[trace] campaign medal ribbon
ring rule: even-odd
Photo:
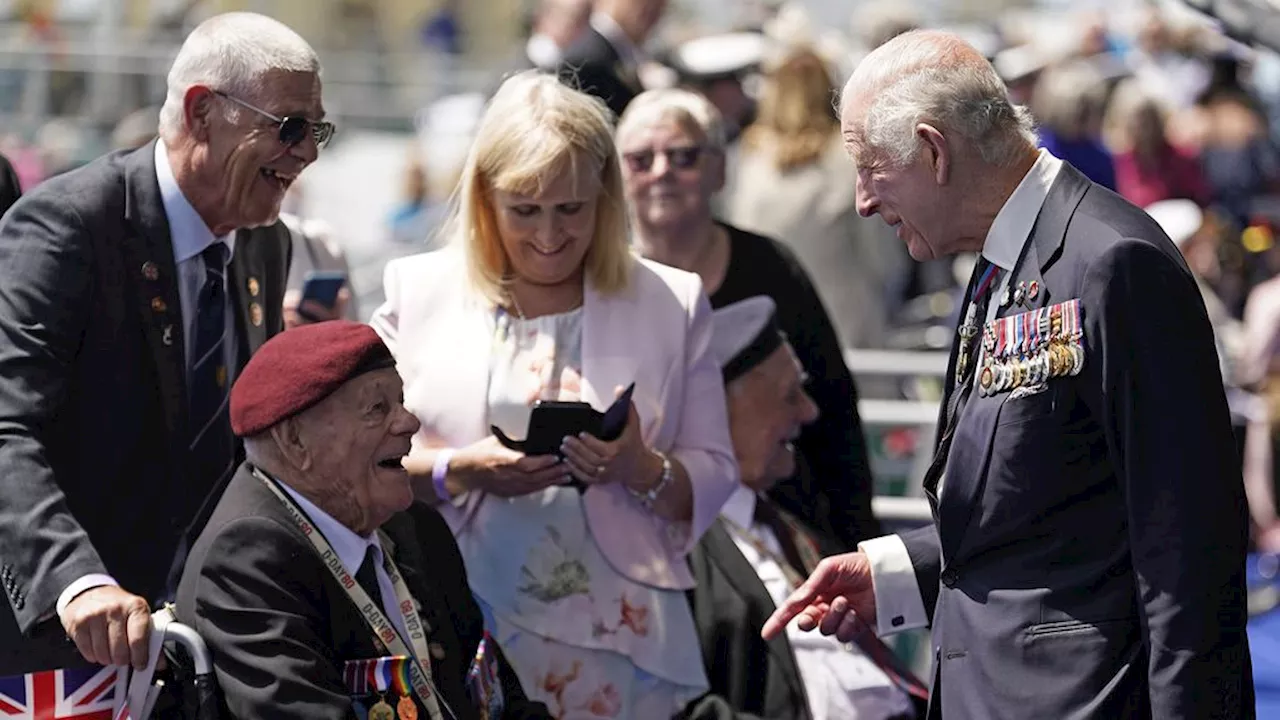
[[[969,363],[973,361],[970,356],[976,352],[970,347],[971,342],[978,332],[979,325],[976,315],[978,302],[990,288],[999,267],[993,263],[988,266],[981,277],[969,302],[964,321],[958,330],[961,342],[960,351],[957,360],[955,382],[958,384],[964,380]]]
[[[391,685],[391,663],[397,658],[378,658],[370,661],[369,665],[373,678],[373,683],[379,697],[378,701],[369,708],[368,715],[369,720],[395,720],[396,712],[386,701],[386,692]]]

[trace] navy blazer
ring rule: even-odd
[[[15,204],[0,222],[0,573],[8,602],[0,611],[0,676],[82,662],[53,612],[59,595],[73,580],[90,573],[110,573],[128,590],[152,601],[164,593],[173,555],[218,479],[187,461],[189,436],[183,329],[174,255],[154,165],[154,144],[112,154],[40,184]],[[283,329],[282,302],[290,254],[290,236],[281,224],[240,232],[227,279],[239,330],[240,364],[271,335]]]
[[[1065,164],[1050,191],[1010,282],[1037,282],[1041,288],[1031,308],[1080,299],[1086,356],[1080,374],[1048,380],[1044,391],[1024,396],[973,393],[959,420],[942,489],[926,487],[937,524],[903,535],[933,624],[935,680],[931,717],[983,720],[1003,718],[1245,718],[1254,716],[1254,694],[1245,626],[1246,503],[1209,321],[1197,285],[1178,250],[1149,216]],[[1026,307],[1002,306],[999,317],[1027,311]],[[953,350],[947,386],[954,383],[956,358]]]

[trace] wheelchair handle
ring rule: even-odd
[[[186,649],[193,661],[195,674],[199,676],[209,675],[213,670],[211,655],[206,644],[196,631],[190,627],[177,622],[169,622],[165,628],[164,633],[165,642],[172,640]]]

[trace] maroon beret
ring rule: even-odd
[[[389,349],[370,326],[347,320],[334,320],[300,326],[274,336],[253,355],[235,382],[230,397],[230,418],[233,431],[240,437],[252,436],[315,405],[353,378],[368,371],[395,366]]]

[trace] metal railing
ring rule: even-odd
[[[864,431],[891,428],[914,428],[917,432],[915,439],[915,453],[909,462],[895,461],[894,481],[886,482],[882,474],[878,476],[879,492],[901,493],[918,500],[922,494],[921,480],[932,459],[932,438],[937,421],[939,400],[905,399],[883,399],[860,397],[857,407]],[[844,353],[846,364],[854,376],[862,380],[909,379],[939,381],[945,374],[949,355],[943,352],[899,351],[847,349]],[[888,501],[887,509],[895,508],[892,502],[903,498],[883,495],[875,499]]]

